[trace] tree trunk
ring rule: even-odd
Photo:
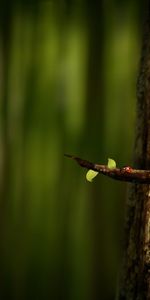
[[[150,299],[150,185],[146,184],[130,184],[128,197],[126,206],[125,229],[125,238],[123,266],[121,272],[121,277],[118,296],[118,300],[144,300]],[[147,16],[144,28],[143,41],[140,66],[139,75],[137,86],[137,120],[136,133],[134,157],[135,167],[139,169],[150,169],[150,1],[148,1]]]

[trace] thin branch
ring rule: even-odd
[[[140,170],[129,167],[117,168],[110,169],[107,165],[94,164],[94,163],[88,161],[72,155],[66,154],[65,155],[65,156],[74,160],[82,167],[87,169],[91,169],[98,172],[102,174],[110,177],[116,180],[124,181],[134,183],[146,184],[150,184],[150,170]]]

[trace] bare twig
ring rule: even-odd
[[[74,160],[82,167],[87,169],[91,169],[98,172],[102,174],[110,177],[116,180],[124,181],[134,183],[146,184],[150,184],[150,170],[141,170],[132,168],[127,166],[128,167],[118,168],[114,168],[112,169],[107,167],[109,166],[105,165],[102,165],[93,163],[75,156],[67,154],[64,155]]]

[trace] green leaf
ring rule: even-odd
[[[113,169],[116,168],[116,164],[115,160],[114,160],[110,158],[108,158],[108,162],[107,166],[109,169]]]
[[[86,172],[86,177],[87,181],[92,182],[94,178],[98,175],[99,172],[95,171],[90,169],[91,170],[88,170],[87,174]]]

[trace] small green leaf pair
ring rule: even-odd
[[[90,169],[91,170],[88,170],[87,174],[86,172],[86,177],[87,181],[92,182],[94,178],[98,175],[99,172],[95,171]],[[108,162],[107,166],[109,169],[113,169],[116,168],[116,163],[113,159],[109,158],[108,157]]]

